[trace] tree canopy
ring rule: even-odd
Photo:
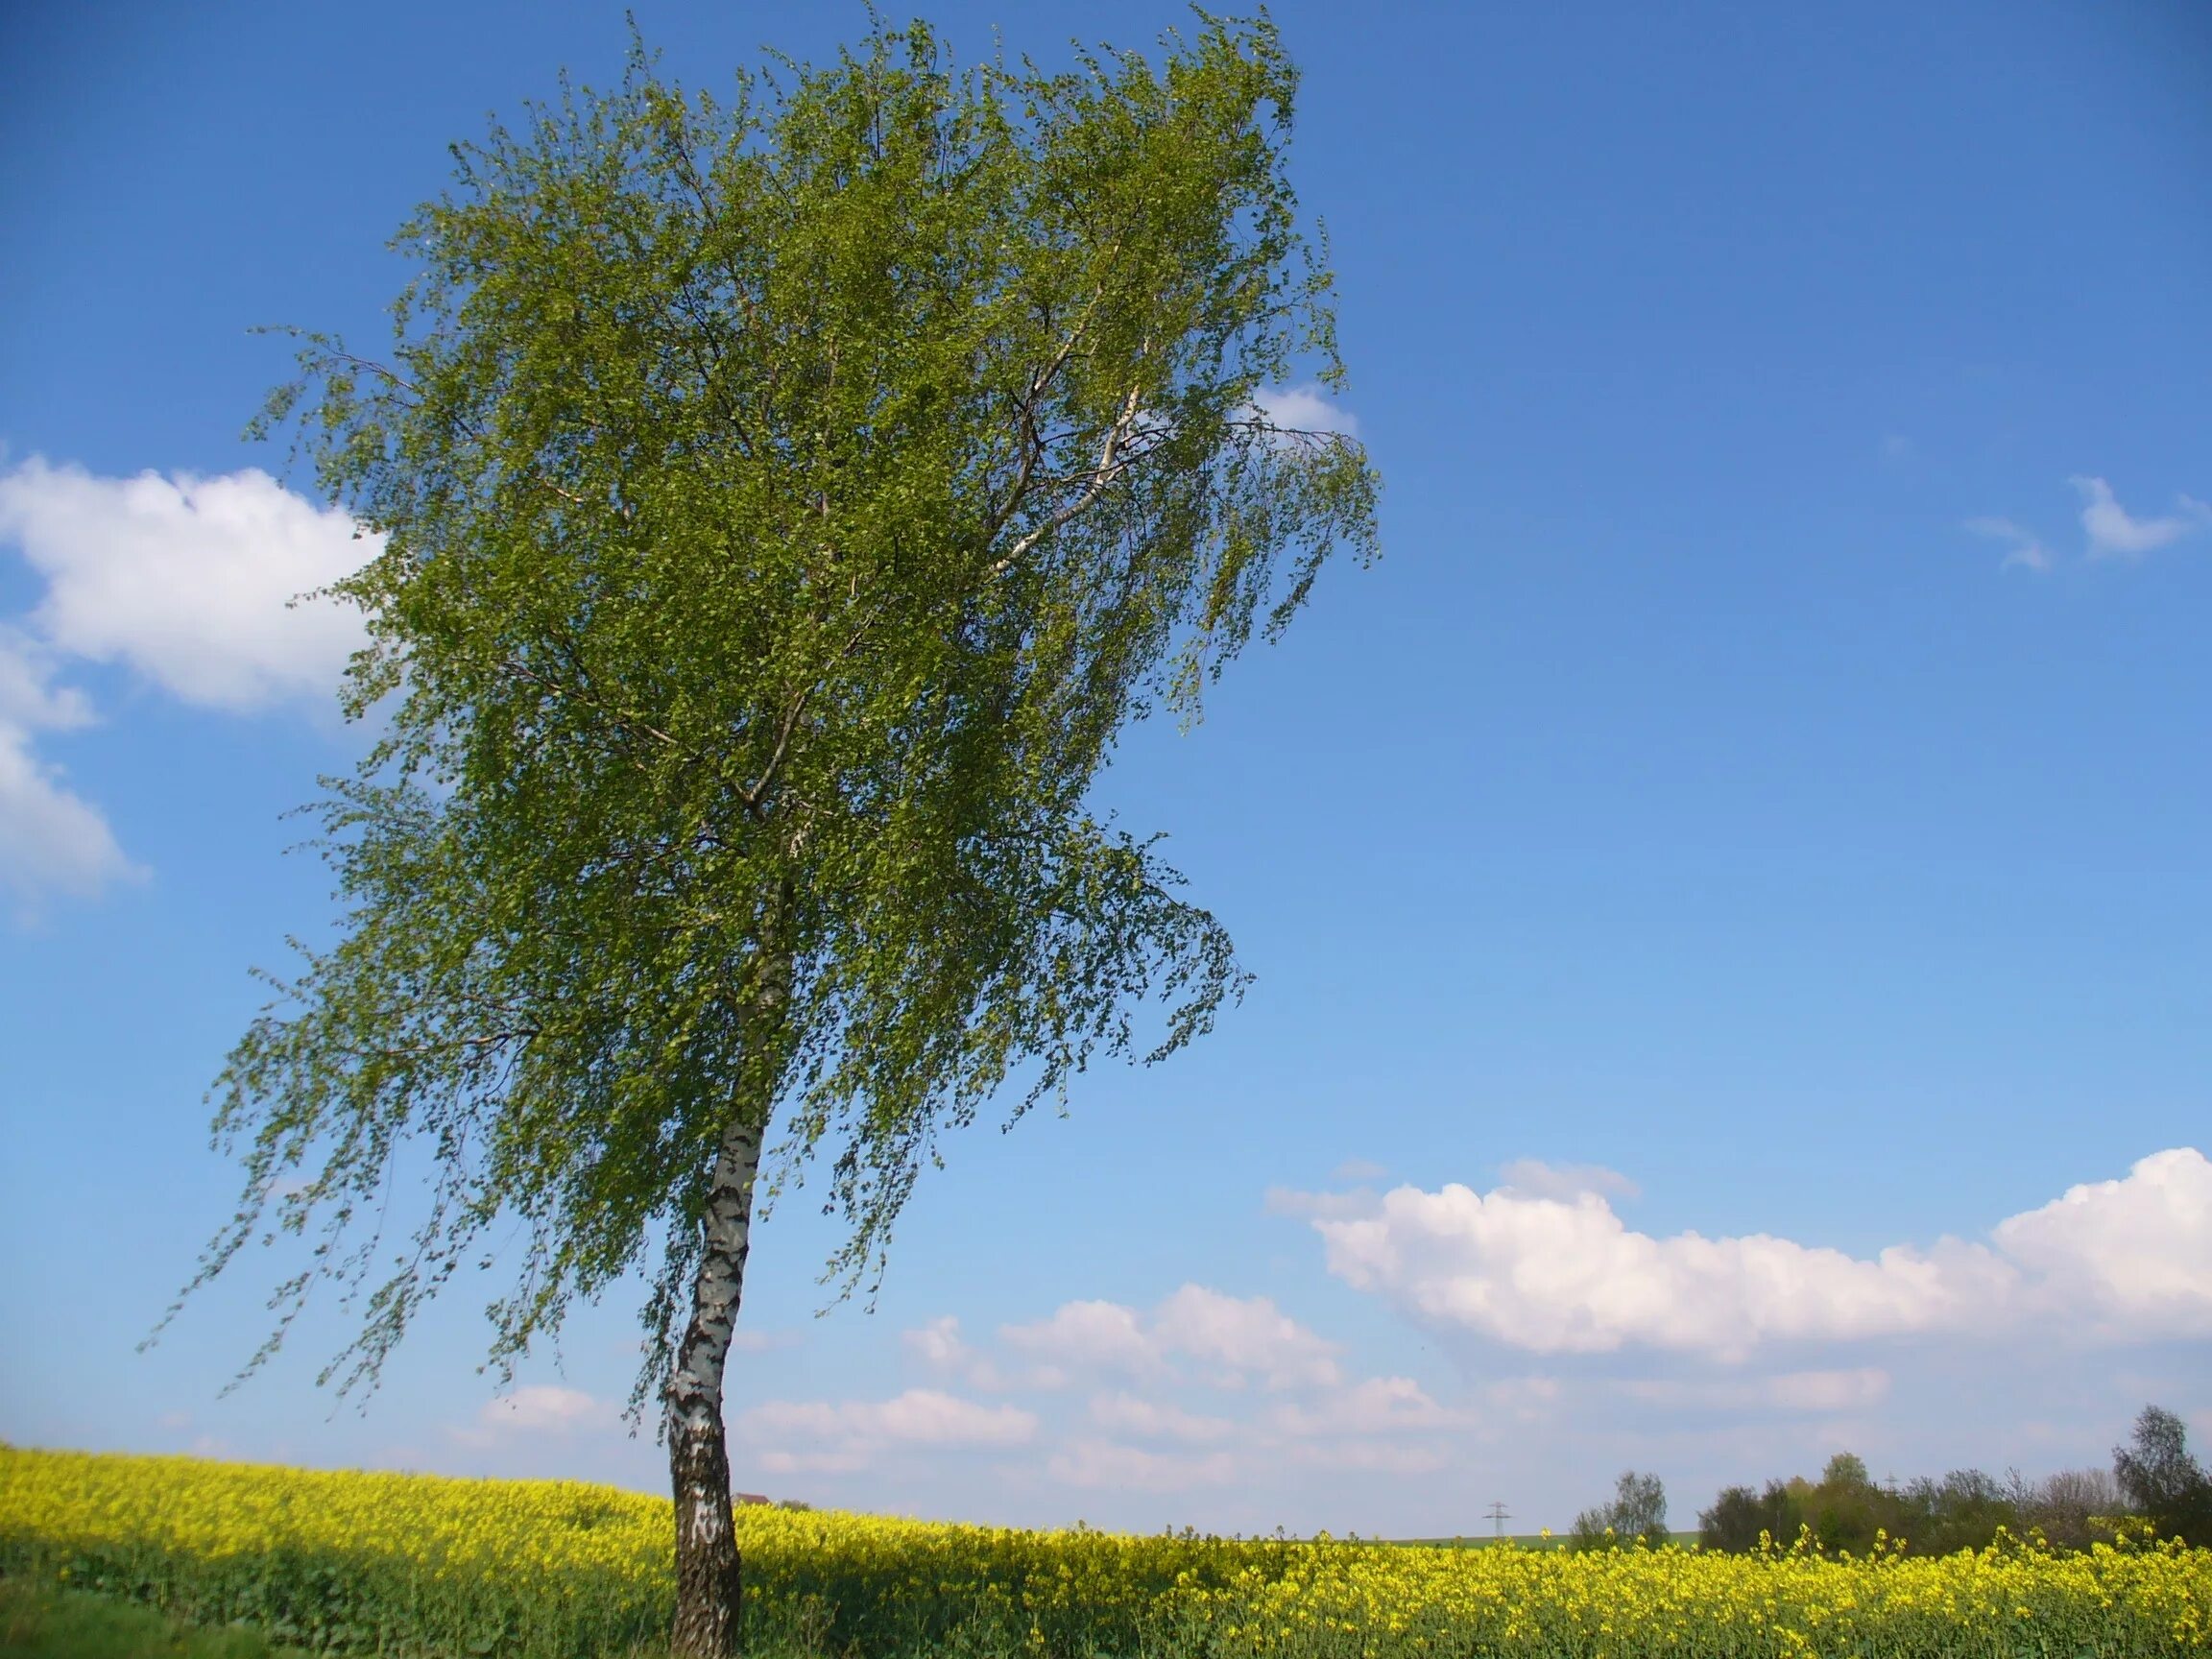
[[[1201,1033],[1244,982],[1226,933],[1157,851],[1088,804],[1118,732],[1158,708],[1194,719],[1206,685],[1253,637],[1280,632],[1334,550],[1374,555],[1377,476],[1356,441],[1270,421],[1257,395],[1297,373],[1340,386],[1328,273],[1299,227],[1285,154],[1297,79],[1272,24],[1202,18],[1156,68],[1135,52],[1085,53],[1066,74],[995,61],[960,71],[926,25],[875,31],[831,65],[739,74],[727,103],[664,85],[641,47],[615,91],[577,89],[454,153],[454,185],[406,223],[394,246],[416,263],[384,362],[312,332],[256,430],[295,421],[318,483],[382,542],[334,592],[367,619],[342,701],[384,733],[316,806],[344,910],[336,944],[304,951],[217,1079],[217,1134],[245,1163],[241,1207],[203,1260],[201,1284],[265,1227],[314,1238],[312,1265],[280,1289],[269,1353],[317,1279],[367,1293],[360,1334],[324,1377],[370,1383],[425,1298],[481,1254],[494,1219],[522,1224],[517,1283],[491,1310],[500,1366],[633,1268],[650,1277],[648,1358],[633,1408],[667,1379],[733,1121],[773,1128],[776,1183],[828,1157],[826,1201],[850,1226],[828,1278],[873,1285],[893,1222],[942,1135],[1000,1098],[1009,1123],[1104,1053],[1157,1060]],[[431,1155],[425,1218],[397,1261],[376,1235],[376,1199],[406,1146]],[[1141,1035],[1131,1010],[1150,998],[1163,1021]]]

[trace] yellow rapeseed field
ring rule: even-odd
[[[1939,1558],[1830,1559],[1804,1546],[1750,1558],[1674,1549],[1577,1554],[1500,1548],[1432,1549],[1353,1542],[1020,1530],[755,1507],[740,1510],[751,1645],[766,1653],[1081,1656],[1148,1654],[1184,1659],[1640,1659],[1812,1655],[1892,1659],[2142,1659],[2212,1650],[2212,1550],[2109,1546],[2063,1556],[2025,1544]],[[580,1659],[652,1644],[670,1617],[672,1525],[667,1500],[588,1484],[322,1472],[191,1460],[0,1449],[0,1571],[99,1587],[209,1620],[249,1619],[302,1644],[339,1651]]]

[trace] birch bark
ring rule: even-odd
[[[705,1222],[704,1251],[694,1279],[692,1314],[679,1348],[666,1397],[666,1423],[676,1523],[676,1613],[671,1644],[675,1659],[729,1659],[740,1650],[741,1560],[734,1533],[731,1479],[723,1412],[725,1369],[742,1290],[755,1186],[761,1153],[763,1125],[740,1119],[726,1132],[715,1164]]]

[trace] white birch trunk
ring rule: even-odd
[[[728,1659],[739,1651],[741,1566],[735,1536],[723,1409],[725,1369],[739,1306],[749,1243],[752,1206],[764,1132],[761,1124],[738,1122],[725,1134],[713,1171],[705,1225],[704,1249],[694,1280],[692,1314],[678,1350],[666,1395],[666,1423],[676,1520],[676,1610],[671,1650],[677,1659]]]

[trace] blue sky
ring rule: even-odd
[[[2212,738],[2205,722],[2212,590],[2212,20],[2192,5],[1277,7],[1304,80],[1293,175],[1333,237],[1352,421],[1386,477],[1382,564],[1333,569],[1285,642],[1239,664],[1196,732],[1136,731],[1098,791],[1133,829],[1160,830],[1259,977],[1241,1009],[1167,1067],[1087,1077],[1068,1117],[968,1133],[912,1203],[878,1310],[815,1313],[830,1225],[794,1199],[757,1236],[730,1404],[738,1485],[823,1503],[988,1521],[1427,1534],[1478,1530],[1494,1498],[1524,1527],[1563,1527],[1629,1465],[1662,1475],[1682,1526],[1722,1482],[1810,1471],[1846,1446],[1881,1474],[2099,1464],[2148,1400],[2212,1438]],[[461,1286],[410,1340],[365,1411],[313,1385],[342,1315],[318,1304],[267,1372],[225,1398],[291,1258],[251,1253],[148,1353],[134,1352],[233,1196],[201,1097],[295,935],[328,937],[327,879],[279,815],[360,750],[330,701],[345,628],[279,603],[359,553],[345,522],[263,476],[283,461],[237,433],[288,359],[253,324],[328,326],[373,342],[406,270],[382,243],[491,111],[620,71],[616,5],[15,7],[0,30],[0,1436],[12,1442],[663,1483],[659,1448],[619,1426],[637,1342],[630,1305],[589,1310],[504,1393],[481,1374],[484,1293]],[[820,57],[865,27],[860,8],[637,5],[669,75],[715,88],[763,43]],[[1056,63],[1071,35],[1146,46],[1182,10],[945,4],[930,12],[971,60],[992,38]]]

